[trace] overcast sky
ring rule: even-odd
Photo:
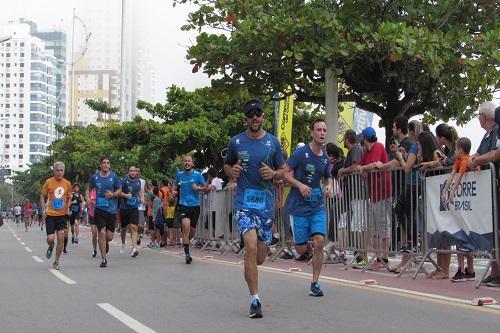
[[[142,10],[146,10],[150,19],[152,30],[147,38],[151,44],[153,66],[157,76],[157,102],[164,102],[164,96],[165,88],[173,84],[184,87],[190,90],[195,88],[210,85],[210,80],[200,72],[192,75],[191,66],[185,59],[186,47],[193,43],[196,36],[194,32],[184,32],[179,29],[186,21],[188,12],[194,7],[187,5],[172,7],[172,0],[133,0],[143,2]],[[40,29],[62,28],[68,33],[68,37],[70,41],[72,10],[81,1],[75,0],[1,0],[0,5],[0,25],[21,17],[37,22]],[[460,136],[467,136],[472,139],[473,151],[476,150],[484,132],[480,127],[477,119],[473,119],[470,123],[458,130]],[[378,129],[378,137],[382,142],[385,136],[383,130]],[[378,117],[374,117],[374,127],[377,128]]]

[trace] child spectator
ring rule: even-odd
[[[465,172],[470,171],[469,166],[471,158],[470,154],[471,146],[471,141],[465,137],[459,138],[456,143],[456,156],[457,158],[453,166],[452,171],[448,177],[443,190],[441,198],[442,203],[445,204],[449,203],[453,204],[455,200],[455,194]],[[462,282],[464,281],[475,280],[475,274],[473,264],[473,256],[467,256],[467,268],[464,269],[464,255],[460,254],[457,254],[458,270],[455,275],[451,280],[453,282]],[[473,246],[466,244],[459,244],[459,250],[463,252],[469,252],[473,250]],[[453,185],[448,194],[448,191],[453,181]]]

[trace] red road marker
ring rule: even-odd
[[[472,305],[480,306],[487,305],[497,304],[497,301],[491,297],[481,297],[479,298],[474,298],[472,301]]]
[[[367,279],[365,280],[360,280],[358,283],[359,285],[368,286],[374,285],[378,285],[377,281],[372,279]]]

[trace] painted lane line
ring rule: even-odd
[[[44,262],[42,259],[37,256],[32,256],[32,257],[36,262],[40,263]]]
[[[97,307],[98,306],[120,321],[131,329],[138,333],[155,333],[157,332],[146,326],[141,323],[115,307],[108,303],[97,303]]]
[[[54,269],[49,269],[49,271],[61,280],[66,283],[70,285],[77,284],[75,281],[69,278],[60,272]]]
[[[27,245],[23,242],[21,242],[19,243],[23,246]]]
[[[30,253],[33,251],[28,247],[25,247],[26,251]]]

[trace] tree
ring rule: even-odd
[[[290,85],[300,101],[324,104],[324,74],[326,68],[333,67],[342,84],[339,93],[339,101],[353,101],[360,107],[381,116],[389,138],[393,118],[402,114],[408,117],[424,114],[427,121],[454,118],[463,123],[470,119],[479,102],[490,99],[499,85],[500,41],[500,29],[498,23],[499,2],[490,1],[378,0],[288,0],[197,0],[192,2],[199,5],[199,9],[190,14],[188,22],[182,29],[199,31],[195,44],[188,49],[187,57],[194,66],[193,71],[201,69],[212,78],[212,86],[237,89],[243,85],[253,94],[274,95],[277,91],[285,93]],[[187,0],[175,0],[174,4],[187,2]]]

